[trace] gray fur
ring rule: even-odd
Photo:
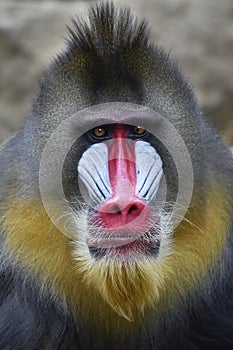
[[[185,80],[176,64],[159,48],[150,43],[145,23],[134,19],[128,10],[119,11],[111,3],[91,8],[89,24],[74,22],[71,30],[67,50],[54,61],[44,75],[25,124],[14,137],[3,146],[0,155],[0,179],[1,211],[4,215],[4,201],[15,201],[8,194],[10,189],[17,186],[21,197],[25,200],[39,197],[39,168],[42,152],[49,137],[60,123],[74,113],[86,107],[107,102],[128,102],[143,105],[160,112],[164,116],[176,127],[186,144],[192,158],[194,173],[194,193],[202,193],[205,201],[205,189],[208,183],[216,179],[221,182],[233,199],[233,164],[232,155],[215,131],[204,118],[192,88]],[[62,304],[36,276],[31,276],[27,270],[4,252],[4,232],[2,232],[0,283],[0,350],[35,349],[118,349],[118,339],[102,338],[87,325],[79,315],[74,315],[68,306]],[[232,246],[232,226],[223,257],[215,271],[210,271],[202,285],[197,287],[181,304],[180,308],[172,310],[157,322],[148,325],[124,343],[123,349],[185,350],[190,349],[233,349],[233,294],[232,277],[233,269]],[[175,189],[174,178],[168,175],[168,181]],[[216,215],[218,215],[218,203],[216,203]]]

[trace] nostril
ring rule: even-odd
[[[128,214],[132,214],[131,213],[138,210],[137,206],[136,205],[133,205],[129,208],[128,213]]]
[[[118,207],[120,206],[115,205],[111,208],[111,212],[113,213],[120,214],[121,212],[120,208]]]

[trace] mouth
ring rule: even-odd
[[[149,231],[141,235],[134,236],[134,238],[128,234],[122,235],[120,236],[116,234],[111,233],[111,235],[103,237],[96,239],[87,239],[87,243],[91,256],[96,259],[100,259],[105,257],[112,258],[120,258],[126,260],[132,258],[136,258],[144,256],[152,256],[154,257],[158,255],[160,246],[160,237],[155,228],[151,228]]]

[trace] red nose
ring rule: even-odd
[[[117,183],[116,188],[115,194],[108,200],[101,205],[98,210],[99,214],[99,218],[103,226],[109,228],[118,228],[124,226],[128,230],[133,233],[133,232],[138,233],[139,231],[143,231],[150,215],[148,205],[145,203],[135,195],[133,186],[127,179],[123,179]]]
[[[135,142],[129,141],[126,137],[124,129],[117,129],[114,134],[114,138],[108,144],[108,164],[109,176],[112,192],[112,196],[101,205],[98,209],[98,216],[102,225],[107,228],[115,229],[124,226],[124,232],[137,234],[145,231],[145,226],[148,221],[150,214],[148,205],[136,195],[136,181],[137,183],[136,167]]]
[[[137,219],[137,226],[139,223],[143,224],[145,217],[147,211],[146,206],[143,202],[137,199],[132,199],[125,207],[124,200],[121,200],[121,196],[116,196],[118,197],[113,198],[108,202],[107,202],[99,208],[99,216],[101,219],[103,226],[108,227],[114,228],[126,225]],[[140,221],[140,215],[142,216]],[[135,226],[135,224],[131,223]]]

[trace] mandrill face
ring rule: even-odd
[[[87,227],[86,243],[93,258],[97,259],[106,258],[116,258],[124,261],[128,261],[145,256],[157,256],[161,239],[160,235],[158,211],[150,205],[156,197],[163,172],[162,167],[162,161],[159,155],[148,141],[148,133],[142,126],[135,127],[131,125],[112,124],[100,126],[89,131],[87,135],[93,144],[84,153],[79,161],[77,169],[80,177],[87,190],[92,202],[86,215]]]
[[[84,209],[74,214],[77,229],[79,233],[76,240],[74,255],[78,263],[78,269],[94,286],[118,314],[128,319],[132,319],[137,308],[143,310],[145,305],[153,301],[156,295],[155,281],[157,278],[154,264],[157,264],[158,257],[170,248],[170,239],[166,229],[162,230],[161,202],[158,200],[160,184],[163,173],[161,157],[148,141],[149,133],[141,126],[136,127],[131,125],[112,124],[110,125],[102,125],[87,132],[86,136],[93,143],[83,154],[78,163],[77,170],[84,188],[84,198],[86,198]]]
[[[166,120],[146,107],[124,103],[111,103],[91,107],[76,114],[55,132],[45,149],[42,161],[41,169],[45,168],[45,177],[41,171],[41,185],[47,181],[48,168],[52,175],[49,187],[41,188],[41,192],[44,206],[52,220],[53,216],[42,194],[56,192],[61,188],[64,193],[59,218],[65,217],[65,225],[58,229],[71,239],[73,249],[72,256],[76,263],[77,272],[92,293],[97,293],[121,316],[131,320],[135,315],[142,312],[146,306],[155,306],[167,279],[168,261],[172,254],[173,228],[182,217],[178,210],[184,209],[186,204],[175,206],[178,195],[178,181],[179,172],[184,171],[182,143]],[[55,181],[61,169],[51,169],[53,163],[62,166],[62,186]],[[182,197],[187,201],[190,197],[179,188]],[[173,149],[182,155],[182,159],[173,154]],[[64,159],[56,159],[56,154],[62,154]],[[190,169],[186,161],[186,173]],[[62,197],[58,192],[56,199]],[[193,186],[189,186],[190,194]],[[58,221],[53,220],[56,226]]]

